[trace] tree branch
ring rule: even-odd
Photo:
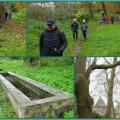
[[[86,77],[89,78],[90,74],[93,70],[100,69],[106,69],[113,68],[120,65],[120,61],[118,61],[112,64],[107,65],[103,64],[99,65],[96,64],[96,60],[95,58],[93,62],[88,69],[86,71]],[[116,59],[117,59],[117,58],[116,57]]]
[[[120,61],[117,62],[112,64],[107,65],[103,64],[99,65],[94,65],[92,66],[92,70],[99,69],[106,69],[113,68],[119,65],[120,65]]]

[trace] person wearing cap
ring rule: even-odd
[[[60,31],[55,24],[55,21],[52,19],[48,19],[47,22],[47,29],[46,29],[41,33],[40,38],[39,47],[40,45],[39,49],[40,47],[40,56],[63,56],[63,53],[67,46],[67,40],[65,35],[64,32]]]
[[[76,19],[73,19],[73,23],[71,24],[71,28],[73,35],[73,37],[74,39],[78,39],[78,32],[79,26]]]
[[[86,35],[88,27],[86,21],[84,20],[82,21],[81,30],[83,34],[84,39],[86,40]]]

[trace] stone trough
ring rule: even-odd
[[[70,110],[72,110],[73,106],[74,100],[73,96],[69,94],[55,89],[47,86],[44,84],[40,83],[28,78],[22,76],[11,72],[6,72],[0,71],[0,84],[1,84],[9,99],[19,118],[60,118],[64,116],[64,112],[66,112]]]

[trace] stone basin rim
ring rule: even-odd
[[[60,91],[62,90],[57,90],[54,88],[49,87],[49,85],[48,88],[49,88],[55,91],[57,91],[57,94],[53,95],[55,94],[52,94],[53,96],[46,98],[35,100],[30,100],[30,98],[25,95],[13,85],[12,84],[13,83],[11,83],[7,80],[6,79],[6,78],[0,74],[0,78],[2,78],[5,82],[5,79],[7,83],[8,81],[9,85],[10,83],[12,87],[11,89],[10,87],[11,92],[12,90],[16,90],[16,91],[21,93],[23,95],[21,96],[25,98],[27,102],[24,103],[24,106],[22,101],[23,108],[24,107],[26,107],[30,105],[34,105],[35,103],[35,105],[39,104],[40,106],[40,104],[49,103],[46,101],[53,102],[58,100],[62,100],[71,99],[69,98],[73,99],[75,97],[73,95],[66,92]],[[21,78],[25,79],[27,78],[20,75],[18,75],[12,72],[8,72],[8,74],[15,75],[17,78],[17,76]],[[40,83],[36,81],[34,81],[34,82],[38,84],[42,84],[43,86],[47,87],[47,86],[47,85],[46,85],[42,83]],[[32,79],[28,78],[26,79],[31,81],[32,80],[33,81]],[[47,92],[49,92],[48,90]],[[50,93],[51,95],[51,92]],[[19,99],[18,100],[19,102]]]
[[[16,77],[18,77],[20,80],[20,78],[24,80],[30,84],[32,84],[36,87],[43,90],[44,91],[49,92],[47,93],[51,94],[55,96],[59,96],[63,95],[68,96],[74,96],[72,94],[65,92],[64,92],[61,90],[56,89],[49,86],[43,83],[35,81],[36,80],[33,80],[30,78],[25,77],[12,72],[8,72],[8,74],[13,75]],[[50,91],[48,91],[49,88]],[[41,87],[43,88],[40,88]]]

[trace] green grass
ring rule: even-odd
[[[23,39],[23,36],[19,34],[16,35],[16,33],[12,32],[8,29],[4,29],[4,31],[3,29],[1,33],[0,31],[0,45],[2,45],[0,48],[0,56],[24,56],[25,54],[25,48],[26,42],[24,41],[26,41],[24,37]]]
[[[119,56],[120,54],[120,46],[119,48],[120,42],[120,37],[119,33],[120,34],[119,30],[120,26],[120,23],[110,24],[106,25],[106,24],[100,26],[98,23],[94,23],[93,25],[92,23],[92,29],[89,29],[88,33],[88,37],[86,41],[82,44],[80,51],[80,56]]]
[[[7,22],[8,23],[4,23],[3,27],[0,30],[0,56],[25,56],[26,52],[26,37],[25,22],[25,9],[23,9],[16,13],[13,13],[13,15],[12,20]]]
[[[14,22],[18,24],[25,24],[26,22],[26,8],[23,9],[22,8],[19,12],[15,12],[12,17]]]
[[[52,59],[48,60],[49,62],[45,64],[42,67],[41,65],[34,67],[30,67],[22,60],[17,60],[5,59],[1,59],[0,62],[0,68],[5,70],[6,71],[10,71],[27,77],[42,83],[47,84],[47,85],[60,90],[71,93],[72,95],[74,92],[74,67],[72,63],[68,64],[69,63],[63,63],[62,65],[61,61]],[[73,113],[72,111],[65,113],[65,117],[73,117]],[[9,115],[9,111],[7,116],[7,112],[5,116],[2,117],[8,117]],[[1,114],[0,116],[1,118]]]
[[[8,99],[1,86],[0,84],[0,118],[15,118],[16,116],[16,115]]]
[[[42,21],[33,20],[29,19],[28,22],[28,44],[27,55],[30,56],[39,56],[39,37],[41,33],[46,27],[46,23]],[[64,56],[70,56],[73,52],[73,50],[77,43],[77,41],[73,39],[73,38],[71,30],[71,22],[67,21],[56,21],[56,24],[60,30],[62,30],[65,34],[67,38],[68,44],[68,46],[66,50],[65,51]]]

